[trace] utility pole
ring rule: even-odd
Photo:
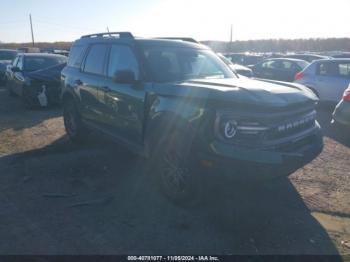
[[[30,20],[31,34],[32,38],[32,42],[33,48],[35,44],[34,39],[33,27],[32,23],[32,19],[31,14],[29,16]]]
[[[231,23],[230,34],[230,38],[229,51],[231,52],[232,51],[232,47],[233,35],[233,26]]]
[[[107,25],[107,32],[110,33],[109,28]]]

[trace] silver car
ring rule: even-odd
[[[338,103],[342,96],[345,90],[348,86],[350,81],[350,59],[327,59],[325,60],[319,60],[315,61],[295,76],[295,82],[302,84],[310,88],[319,98],[321,102]]]

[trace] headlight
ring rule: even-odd
[[[220,123],[220,127],[221,135],[226,139],[232,139],[237,133],[238,124],[237,121],[233,120],[226,120],[228,121],[223,121]]]
[[[268,128],[255,121],[248,121],[239,116],[235,116],[231,114],[218,113],[216,118],[215,127],[215,133],[217,137],[221,140],[231,142],[237,141],[248,140],[251,138],[258,136],[268,129]]]

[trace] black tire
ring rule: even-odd
[[[5,85],[8,92],[8,95],[11,97],[15,97],[16,95],[12,89],[9,83],[9,81],[6,81]]]
[[[35,101],[31,95],[26,91],[26,88],[23,88],[21,99],[22,99],[22,102],[25,108],[31,110],[29,109],[33,109],[36,106]]]
[[[153,150],[152,159],[152,173],[155,173],[156,182],[163,194],[175,204],[185,207],[198,205],[202,197],[204,181],[200,175],[190,152],[191,142],[188,135],[182,131],[176,130],[171,132],[171,134],[165,135],[157,142]]]
[[[78,143],[84,142],[86,137],[86,129],[83,124],[80,116],[75,104],[74,100],[71,98],[70,99],[66,99],[63,104],[63,112],[64,124],[66,132],[71,141]]]

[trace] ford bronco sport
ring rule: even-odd
[[[204,165],[208,168],[220,168],[232,172],[238,164],[244,162],[277,167],[286,165],[294,161],[302,165],[316,157],[322,151],[323,143],[320,127],[316,120],[315,106],[318,100],[311,91],[302,85],[269,81],[259,81],[238,76],[208,48],[200,44],[177,40],[134,38],[130,32],[117,32],[83,36],[72,45],[67,67],[62,72],[62,96],[64,123],[68,136],[74,141],[82,141],[87,130],[97,130],[133,151],[150,159],[151,170],[167,196],[177,203],[188,203],[197,196],[202,184],[201,172],[194,172],[194,168]]]

